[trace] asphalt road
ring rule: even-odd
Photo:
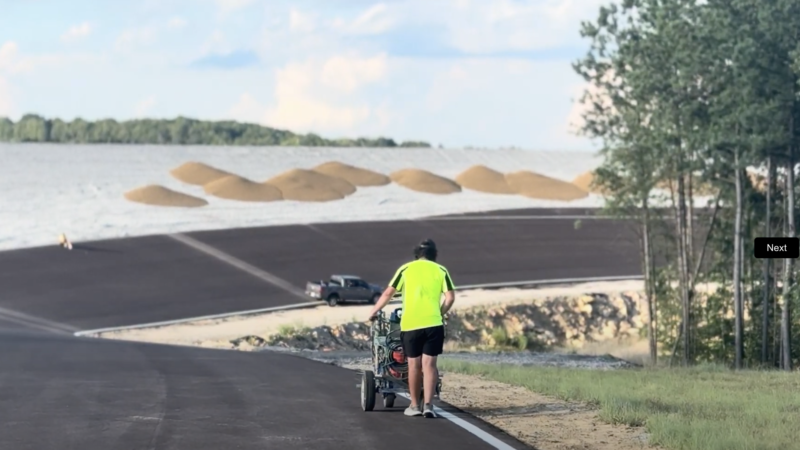
[[[52,247],[0,252],[0,449],[54,449],[107,450],[126,449],[191,450],[287,448],[320,449],[361,448],[396,450],[421,447],[470,450],[494,448],[449,421],[403,417],[403,400],[394,411],[361,412],[355,372],[290,355],[265,352],[249,353],[72,337],[71,330],[141,323],[295,303],[301,300],[260,278],[169,237],[155,236],[133,239],[78,243],[73,251]],[[381,284],[388,280],[397,266],[410,258],[414,244],[427,236],[436,240],[441,250],[440,262],[449,267],[457,285],[536,279],[638,274],[638,259],[631,230],[609,220],[586,220],[577,230],[573,220],[506,220],[476,219],[334,224],[191,233],[191,238],[302,289],[304,282],[337,273],[354,273]],[[464,414],[441,405],[514,448],[526,448],[516,440]]]
[[[494,448],[445,419],[406,418],[401,407],[364,413],[360,408],[357,374],[341,368],[295,356],[265,352],[251,353],[126,342],[22,332],[0,331],[0,448],[11,450],[152,450],[301,449],[338,450],[346,448],[400,450],[423,448],[478,450]],[[517,449],[527,448],[513,439],[464,414],[458,415]],[[397,405],[408,405],[400,398]]]
[[[631,228],[613,220],[584,220],[576,230],[574,219],[554,220],[498,220],[477,218],[473,220],[443,220],[329,224],[309,226],[284,226],[190,233],[190,237],[303,289],[307,281],[326,278],[335,273],[359,275],[376,284],[387,284],[397,267],[411,258],[413,246],[424,238],[434,238],[440,249],[439,262],[448,267],[457,285],[582,277],[639,275],[640,269],[636,240]],[[81,329],[91,329],[156,322],[229,312],[294,304],[311,300],[299,298],[274,285],[166,236],[154,236],[78,244],[73,251],[50,247],[0,252],[0,306]]]
[[[436,217],[475,217],[498,216],[530,216],[534,217],[553,216],[589,216],[600,217],[598,208],[518,208],[520,209],[497,210],[474,212],[441,215]]]

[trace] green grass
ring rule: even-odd
[[[501,382],[524,387],[532,391],[571,401],[585,402],[598,407],[601,419],[611,423],[646,427],[651,443],[675,450],[781,450],[800,449],[800,375],[793,373],[758,371],[733,372],[718,366],[704,366],[687,369],[671,369],[599,370],[478,364],[443,358],[440,364],[441,370],[483,376]]]

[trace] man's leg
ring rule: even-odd
[[[422,407],[418,403],[418,401],[422,387],[423,381],[423,374],[422,363],[423,357],[418,357],[414,358],[408,358],[409,378],[409,393],[411,397],[411,407]]]
[[[401,338],[404,352],[408,362],[408,374],[409,390],[411,405],[405,410],[405,415],[412,416],[417,416],[422,414],[422,406],[418,401],[422,387],[422,364],[421,362],[425,335],[421,334],[419,330],[413,330],[406,332],[401,332]]]
[[[422,359],[422,364],[424,387],[424,404],[431,404],[433,399],[439,377],[437,365],[437,356],[434,356],[423,354]]]
[[[443,352],[444,336],[444,330],[443,326],[430,328],[426,330],[426,340],[423,348],[422,363],[424,374],[424,397],[422,410],[425,417],[436,417],[432,404],[433,397],[435,393],[439,378],[437,363],[437,357]]]

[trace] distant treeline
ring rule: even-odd
[[[296,134],[291,132],[258,125],[231,121],[203,121],[181,117],[161,120],[145,119],[118,122],[112,118],[92,122],[79,119],[68,122],[58,119],[49,119],[29,113],[15,123],[7,118],[0,118],[0,142],[37,142],[60,143],[108,144],[216,145],[255,146],[314,146],[337,147],[430,147],[430,143],[411,141],[399,143],[387,138],[326,139],[314,134]]]

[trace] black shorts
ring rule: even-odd
[[[419,357],[423,354],[431,356],[437,356],[443,353],[443,347],[445,335],[443,324],[438,326],[401,332],[401,338],[405,355],[410,358],[414,358]]]

